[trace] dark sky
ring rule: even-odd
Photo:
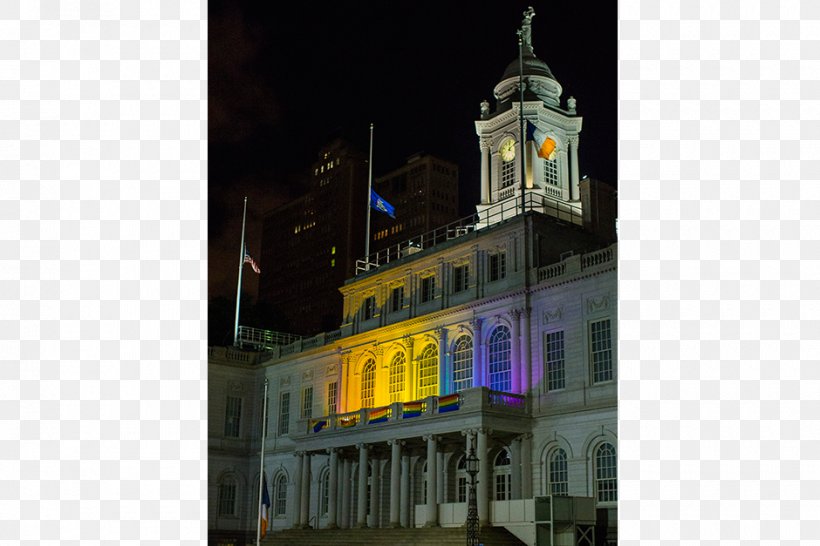
[[[581,173],[617,185],[617,3],[613,1],[533,2],[403,2],[347,1],[298,3],[210,0],[209,9],[209,296],[235,297],[243,196],[249,196],[247,239],[251,254],[259,258],[262,214],[301,192],[293,176],[309,167],[323,144],[341,135],[368,151],[370,122],[375,123],[374,176],[401,166],[409,155],[419,151],[433,153],[458,164],[464,214],[473,212],[478,193],[479,151],[474,124],[482,100],[493,102],[492,92],[508,63],[518,58],[516,31],[529,4],[535,8],[532,38],[535,54],[548,65],[563,88],[562,102],[574,95],[583,123],[579,151]],[[243,276],[244,291],[255,294],[257,277],[247,267]]]

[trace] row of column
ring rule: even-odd
[[[391,440],[386,443],[391,446],[389,527],[413,527],[415,523],[410,521],[410,476],[411,454],[403,448],[405,440]],[[380,464],[374,464],[368,477],[370,444],[359,443],[358,447],[358,486],[355,527],[378,527],[380,519]],[[329,448],[328,507],[328,528],[346,528],[350,522],[351,496],[339,483],[349,483],[352,475],[352,459],[339,459],[339,448]],[[489,523],[489,495],[491,483],[491,462],[488,455],[488,429],[473,429],[461,433],[466,437],[465,453],[469,454],[473,446],[479,459],[479,470],[476,482],[477,510],[481,526]],[[444,498],[444,482],[439,474],[443,466],[444,453],[438,450],[438,435],[425,435],[427,454],[426,527],[438,526],[438,500]],[[512,471],[511,494],[512,499],[532,498],[531,435],[523,435],[513,440],[510,446]],[[293,505],[295,510],[294,527],[306,528],[309,524],[311,453],[297,451]],[[368,522],[368,478],[370,478],[370,513]]]

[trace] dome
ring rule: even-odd
[[[546,64],[542,61],[533,55],[524,54],[522,57],[523,71],[523,75],[528,75],[545,77],[554,80],[555,78]],[[519,59],[517,58],[508,64],[501,78],[502,81],[512,77],[518,77],[519,73]]]

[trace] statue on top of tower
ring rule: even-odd
[[[532,36],[531,25],[532,19],[535,15],[535,12],[532,6],[529,6],[527,10],[523,13],[524,17],[522,21],[522,27],[521,29],[523,44],[529,51],[533,56],[534,54],[532,43]]]

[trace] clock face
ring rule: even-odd
[[[502,144],[500,150],[501,156],[503,161],[512,161],[515,157],[515,144],[514,140],[508,140]]]

